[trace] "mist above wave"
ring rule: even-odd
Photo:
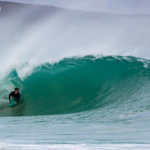
[[[1,77],[2,77],[9,73],[12,68],[19,68],[19,65],[22,63],[28,62],[29,66],[24,69],[23,72],[28,70],[31,71],[33,67],[46,62],[56,62],[64,58],[69,57],[79,56],[94,55],[119,55],[126,56],[130,55],[138,57],[142,57],[148,59],[150,58],[150,43],[149,45],[150,33],[149,27],[150,21],[150,15],[116,15],[101,13],[95,13],[78,11],[61,9],[47,6],[29,5],[12,3],[8,3],[0,2],[2,8],[0,22],[0,46],[1,44],[0,53],[0,59]]]

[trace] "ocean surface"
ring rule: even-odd
[[[0,146],[1,150],[18,149],[59,149],[66,150],[74,149],[89,150],[93,149],[120,150],[131,149],[140,150],[144,149],[148,150],[150,147],[150,99],[149,101],[150,95],[150,61],[148,60],[131,57],[112,56],[102,57],[87,56],[85,57],[66,58],[57,63],[51,64],[47,63],[34,68],[32,73],[22,80],[19,78],[15,69],[10,72],[6,78],[1,81],[1,87],[0,113],[1,119],[0,130],[1,134],[0,139]],[[6,88],[13,87],[20,87],[21,99],[20,103],[16,106],[12,107],[8,107],[8,96],[9,92]]]
[[[29,5],[4,2],[0,2],[1,11],[0,12],[0,150],[150,150],[150,41],[150,31],[149,27],[150,21],[150,15],[119,15],[103,13],[86,12],[73,10],[68,10],[47,6]],[[15,107],[9,107],[8,99],[9,93],[13,91],[16,86],[20,89],[21,97],[20,102]]]

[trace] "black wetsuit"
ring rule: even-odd
[[[20,93],[16,94],[15,95],[15,91],[14,91],[10,93],[9,96],[9,100],[10,102],[10,98],[11,96],[16,99],[16,102],[19,102],[20,98]]]

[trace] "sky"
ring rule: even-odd
[[[54,6],[63,8],[81,10],[86,11],[103,12],[109,13],[124,14],[150,14],[150,0],[0,0],[1,1],[7,1],[23,3],[39,4],[46,5]]]

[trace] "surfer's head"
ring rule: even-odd
[[[16,95],[19,91],[19,88],[15,88],[15,93]]]

